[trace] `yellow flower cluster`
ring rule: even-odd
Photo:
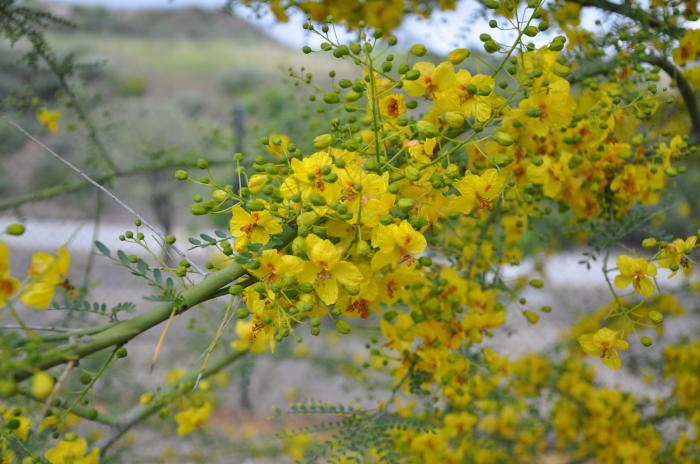
[[[68,290],[70,286],[67,280],[70,264],[70,256],[67,247],[60,247],[54,255],[43,252],[33,253],[27,274],[27,278],[21,283],[10,274],[10,256],[6,244],[0,241],[0,308],[10,304],[14,295],[18,293],[20,301],[28,306],[38,309],[46,309],[53,299],[56,287],[60,286]]]

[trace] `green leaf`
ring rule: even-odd
[[[156,268],[156,269],[153,270],[153,275],[155,282],[159,284],[159,285],[162,284],[163,279],[162,278],[162,274],[160,270]]]
[[[111,253],[107,246],[103,244],[103,243],[99,241],[94,241],[95,246],[100,253],[105,256],[111,257]]]
[[[148,272],[148,265],[141,259],[140,258],[137,262],[137,267],[140,273],[145,276]]]

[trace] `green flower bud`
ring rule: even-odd
[[[424,56],[427,52],[427,48],[422,44],[414,44],[410,49],[410,53],[415,56],[420,57]]]
[[[493,134],[493,138],[496,142],[502,146],[507,147],[512,145],[514,141],[512,136],[509,134],[505,132],[501,131],[498,131]]]
[[[404,78],[405,80],[414,81],[420,78],[420,73],[418,70],[412,69],[405,73]]]
[[[9,235],[16,236],[20,236],[24,234],[25,230],[25,226],[23,224],[17,223],[13,223],[15,224],[11,224],[6,227],[5,232]]]
[[[345,335],[349,334],[351,330],[351,329],[350,325],[344,320],[340,319],[336,321],[335,328],[338,333]]]
[[[640,340],[643,346],[648,347],[652,345],[653,344],[653,340],[648,336],[642,336]]]
[[[308,198],[311,203],[316,206],[322,206],[326,205],[326,199],[321,195],[319,193],[313,192]]]
[[[296,256],[303,256],[306,250],[306,245],[305,238],[301,236],[297,236],[292,242],[292,253]]]
[[[529,37],[534,37],[538,34],[539,30],[536,26],[530,25],[523,30],[523,34]]]
[[[236,315],[238,319],[246,319],[250,314],[249,309],[243,306],[241,306],[236,310]]]
[[[301,293],[305,294],[309,294],[314,291],[313,290],[313,286],[311,283],[307,282],[303,282],[299,284],[299,289]]]
[[[327,104],[334,104],[339,103],[340,100],[338,94],[334,92],[329,92],[331,93],[326,93],[323,97],[323,101]]]
[[[657,246],[657,241],[655,238],[651,237],[649,238],[645,238],[642,242],[642,244],[643,248],[648,249],[653,248]]]
[[[420,178],[420,170],[412,166],[408,166],[410,167],[405,168],[404,173],[407,179],[414,181]]]
[[[489,40],[484,43],[484,48],[486,52],[490,53],[494,53],[499,51],[500,49],[500,45],[494,41],[493,40]]]
[[[127,348],[121,347],[117,349],[116,353],[116,357],[120,359],[127,357],[128,353],[126,349]]]
[[[539,315],[536,313],[530,310],[523,310],[523,315],[530,324],[535,325],[539,320]]]
[[[234,296],[242,294],[244,287],[238,284],[234,284],[229,287],[229,294]]]
[[[407,211],[413,208],[413,207],[415,203],[413,199],[409,198],[402,198],[398,200],[397,205],[398,208],[403,211]]]
[[[421,120],[416,123],[416,128],[418,133],[423,136],[430,138],[430,137],[434,137],[438,135],[439,131],[438,127],[432,123],[424,120]]]
[[[651,310],[648,315],[649,318],[652,322],[656,324],[660,324],[663,322],[664,318],[663,314],[658,311],[655,310]]]
[[[175,178],[179,180],[185,180],[188,178],[188,174],[186,171],[182,170],[176,170],[174,174]]]
[[[325,133],[314,138],[313,143],[315,148],[320,149],[326,148],[330,146],[333,142],[333,138],[332,134]]]
[[[529,285],[535,288],[539,289],[543,287],[544,283],[541,279],[533,279],[529,281]]]

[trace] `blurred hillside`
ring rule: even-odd
[[[306,109],[302,92],[291,98],[288,68],[298,70],[302,67],[320,76],[326,75],[332,64],[325,56],[305,56],[278,43],[253,26],[227,12],[192,9],[144,10],[133,11],[78,7],[51,4],[52,11],[73,23],[74,27],[53,27],[48,38],[58,57],[73,56],[77,66],[76,77],[70,80],[98,128],[105,144],[120,168],[138,166],[145,162],[170,158],[195,160],[198,156],[229,161],[233,151],[247,151],[254,157],[262,152],[258,139],[273,130],[303,136],[309,128],[303,119]],[[59,109],[64,106],[55,77],[46,68],[32,69],[20,59],[29,45],[21,42],[10,48],[7,43],[0,44],[0,101],[40,99],[40,103],[20,111],[5,111],[34,134],[39,135],[61,154],[89,169],[95,153],[73,111],[65,111],[58,134],[51,136],[34,120],[37,109],[43,106]],[[13,163],[13,177],[0,174],[0,190],[12,197],[77,179],[8,124],[0,124],[0,155],[2,162]],[[174,181],[171,168],[156,176],[138,176],[117,180],[112,187],[128,201],[143,203],[156,189],[179,195],[184,205],[193,192]],[[92,210],[94,201],[79,195],[62,196],[60,200],[23,206],[21,211],[24,215],[85,217],[85,212]],[[56,209],[54,205],[73,205],[76,201],[82,206],[78,209]],[[184,219],[189,217],[185,208],[178,208]],[[111,206],[118,219],[123,214]],[[234,108],[238,121],[233,124]]]

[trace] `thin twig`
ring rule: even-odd
[[[38,416],[37,427],[40,423],[40,419],[44,417],[50,406],[65,382],[69,374],[75,365],[75,361],[71,360],[65,367],[61,375],[57,381],[48,397],[46,399],[42,407]]]
[[[160,231],[159,231],[139,214],[110,191],[106,188],[94,180],[80,169],[69,161],[65,159],[49,147],[28,132],[18,124],[6,116],[2,117],[12,126],[49,153],[54,157],[74,171],[91,184],[103,192],[131,214],[138,219],[149,229],[165,243],[165,238]],[[194,269],[198,271],[203,277],[208,274],[202,270],[177,247],[172,245],[172,249],[179,255],[190,263]]]
[[[26,330],[35,331],[58,332],[64,332],[68,333],[83,330],[81,329],[73,328],[51,327],[29,326],[14,325],[1,325],[0,330]]]

